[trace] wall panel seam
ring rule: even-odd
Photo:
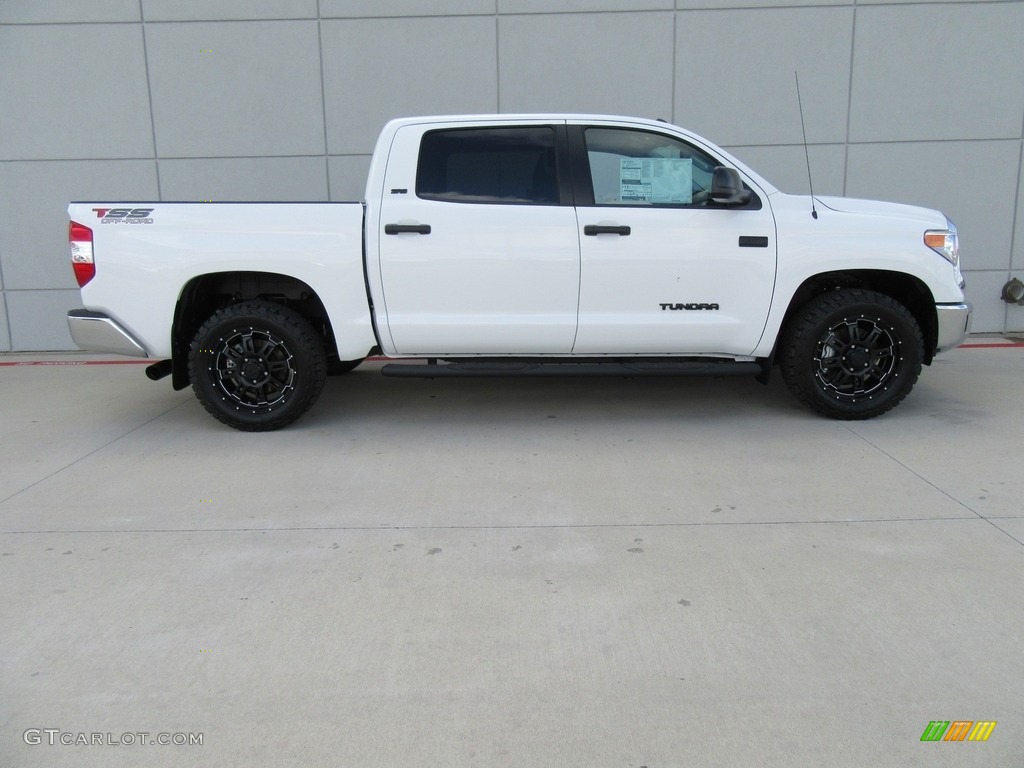
[[[325,168],[326,190],[326,197],[329,202],[332,198],[329,153],[328,121],[326,107],[326,83],[324,63],[323,38],[322,32],[323,28],[321,14],[320,0],[317,0],[317,31],[319,66],[321,85],[320,93],[321,99],[321,113],[323,132],[323,159]]]
[[[140,24],[140,32],[142,40],[148,104],[154,169],[155,175],[158,201],[162,201],[162,189],[160,177],[159,154],[156,133],[151,80],[145,17],[143,5],[143,0],[139,0]]]

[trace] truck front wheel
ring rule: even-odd
[[[304,317],[284,306],[268,301],[253,300],[223,308],[206,321],[198,331],[190,347],[189,370],[194,392],[207,411],[223,423],[242,431],[270,431],[286,426],[300,417],[315,403],[324,388],[327,364],[322,341]]]
[[[862,289],[844,289],[818,296],[799,311],[780,345],[780,368],[787,386],[796,397],[817,412],[836,419],[853,420],[872,418],[893,408],[911,391],[919,375],[924,351],[922,333],[914,317],[903,305],[886,295]]]

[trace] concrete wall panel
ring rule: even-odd
[[[966,3],[858,8],[851,102],[850,140],[857,141],[914,141],[927,140],[1020,138],[1024,99],[1024,57],[1020,52],[1020,36],[1024,26],[1024,3],[997,3],[982,7]]]
[[[10,320],[11,351],[30,351],[76,349],[67,326],[67,310],[82,306],[78,290],[18,290],[6,292],[6,302]]]
[[[0,292],[0,352],[12,351],[11,340],[7,317],[8,317],[5,295]]]
[[[807,162],[803,146],[749,146],[726,149],[781,190],[790,194],[809,194]],[[815,195],[829,195],[842,196],[844,192],[846,153],[844,145],[814,145],[808,147]]]
[[[152,157],[153,148],[142,34],[139,25],[84,24],[80,25],[54,25],[0,26],[0,160],[114,158]]]
[[[317,23],[313,21],[224,22],[146,25],[157,151],[161,157],[226,157],[278,155],[323,155],[324,135]]]
[[[800,119],[794,73],[798,71],[809,143],[845,142],[849,86],[849,68],[853,13],[851,8],[787,8],[768,10],[700,11],[677,14],[676,35],[675,120],[720,144],[789,144],[802,142]]]
[[[1018,176],[1019,184],[1016,198],[1015,221],[1015,231],[1013,249],[1011,256],[1011,267],[1016,270],[1024,270],[1024,141],[1021,141],[1021,156],[1018,162]]]
[[[856,0],[676,0],[676,7],[681,10],[746,10],[754,8],[765,8],[807,6],[848,6],[853,5]]]
[[[384,3],[380,0],[320,0],[320,10],[322,18],[359,18],[482,15],[493,15],[495,11],[495,0],[432,0],[428,3],[421,0],[388,0]]]
[[[634,0],[628,4],[618,0],[498,0],[498,11],[503,14],[532,13],[545,13],[623,11],[674,10],[673,0]]]
[[[672,109],[672,37],[673,13],[647,13],[532,15],[502,17],[499,21],[500,71],[500,108],[503,112],[563,111],[611,113],[670,118]]]
[[[1007,304],[1000,299],[1002,288],[1007,279],[1007,271],[979,271],[967,270],[964,275],[967,285],[966,292],[968,300],[972,302],[974,309],[971,322],[971,331],[976,332],[995,332],[1012,329],[1005,328],[1008,318]]]
[[[333,156],[329,158],[330,194],[330,200],[335,202],[354,201],[360,201],[364,199],[366,181],[370,163],[370,155],[349,155],[345,156]]]
[[[4,0],[0,5],[0,24],[12,24],[23,23],[28,24],[94,22],[115,22],[136,21],[140,20],[139,0],[90,0],[86,2],[69,2],[65,0]]]
[[[323,157],[275,157],[269,158],[176,159],[160,161],[160,182],[163,200],[187,201],[204,200],[225,202],[234,201],[327,201],[327,165]]]
[[[146,22],[161,21],[240,20],[317,18],[316,0],[141,0]]]
[[[324,79],[329,152],[333,154],[366,154],[372,152],[380,128],[392,117],[425,114],[493,112],[497,109],[496,88],[496,38],[494,17],[453,17],[449,18],[329,20],[322,22]]]

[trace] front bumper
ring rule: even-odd
[[[103,313],[82,309],[69,311],[67,318],[70,332],[74,343],[80,348],[87,351],[111,353],[144,358],[149,356],[141,344],[126,330],[115,321]]]
[[[937,333],[935,355],[959,346],[963,342],[968,333],[972,306],[969,302],[958,304],[946,304],[936,305]]]

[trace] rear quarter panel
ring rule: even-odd
[[[303,281],[317,293],[326,308],[338,340],[340,359],[361,357],[375,344],[364,279],[362,252],[362,205],[358,203],[72,203],[68,208],[71,219],[93,229],[96,275],[81,291],[84,307],[108,314],[133,333],[152,358],[171,356],[171,328],[176,304],[185,285],[196,276],[221,272],[248,271],[282,274]],[[103,223],[95,208],[152,207],[151,224]]]

